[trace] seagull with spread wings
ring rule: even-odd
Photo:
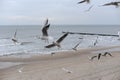
[[[42,40],[44,40],[48,42],[49,39],[51,39],[53,38],[48,35],[48,30],[50,26],[50,24],[48,24],[48,19],[46,19],[45,23],[42,29],[42,37],[39,38]]]
[[[105,52],[102,56],[104,56],[108,55],[112,57],[112,56],[109,52]]]
[[[58,48],[62,48],[61,47],[60,43],[65,39],[66,36],[67,38],[68,33],[69,32],[66,33],[60,37],[57,41],[52,43],[52,44],[45,46],[45,48],[51,48],[57,46]]]
[[[120,7],[119,3],[120,5],[120,1],[118,2],[113,2],[107,3],[101,6],[108,6],[113,5],[117,8],[119,5]]]

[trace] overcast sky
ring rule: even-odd
[[[113,7],[115,6],[104,7],[100,5],[104,5],[102,4],[113,1],[116,1],[114,0],[91,0],[91,3],[89,4],[84,3],[82,4],[78,4],[76,3],[82,0],[0,0],[0,25],[35,25],[39,25],[43,24],[44,20],[47,18],[48,18],[50,23],[53,24],[78,24],[76,25],[81,24],[89,25],[92,24],[100,24],[105,25],[103,24],[114,25],[120,25],[120,7],[118,8]],[[84,12],[92,5],[94,5],[92,9],[88,12]]]

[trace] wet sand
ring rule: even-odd
[[[96,58],[91,61],[90,58],[95,55],[97,55],[97,53],[94,53],[92,52],[111,49],[118,48],[120,48],[120,46],[113,46],[111,47],[101,47],[85,49],[81,49],[77,51],[71,51],[57,52],[54,54],[38,55],[32,56],[28,58],[24,58],[9,56],[0,57],[0,62],[4,62],[4,63],[8,62],[17,63],[22,63],[20,64],[14,65],[7,68],[0,69],[0,80],[119,80],[120,78],[120,51],[111,51],[111,53],[113,56],[114,57],[108,56],[104,57],[103,55],[99,61],[97,58]]]

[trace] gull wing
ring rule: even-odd
[[[116,2],[119,3],[120,3],[120,2]]]
[[[50,48],[55,46],[54,42],[53,44],[51,44],[44,47],[46,48]]]
[[[67,37],[68,33],[69,32],[66,33],[57,40],[56,42],[59,43],[62,41],[63,41],[64,38]]]
[[[17,33],[17,29],[14,34],[14,38],[16,38]]]
[[[102,54],[100,52],[98,55],[98,60],[99,60]]]
[[[84,0],[79,2],[78,3],[78,4],[83,3],[86,1]]]
[[[48,19],[46,19],[45,22],[44,26],[46,26],[48,23]]]
[[[90,0],[86,0],[87,3],[90,3]]]
[[[106,56],[108,53],[109,56],[113,56],[108,52],[105,52],[103,56]]]
[[[75,49],[80,45],[81,41],[76,45],[75,45],[74,49]]]
[[[102,6],[105,6],[112,5],[113,2],[109,3],[107,3]]]
[[[90,58],[92,59],[90,60],[92,60],[98,56],[94,56]]]
[[[86,11],[90,11],[93,6],[93,5],[89,7]]]
[[[44,26],[42,30],[43,36],[48,36],[48,32],[47,31],[49,28],[50,24],[47,24],[49,25]]]

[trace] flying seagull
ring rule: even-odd
[[[108,55],[112,57],[112,56],[109,52],[105,52],[102,56],[104,56]]]
[[[17,31],[18,30],[16,30],[12,39],[13,42],[16,43],[19,41],[16,39]]]
[[[119,6],[120,2],[109,2],[111,3],[107,3],[101,6],[108,6],[112,5],[116,6],[116,8]]]
[[[57,41],[52,43],[52,44],[45,46],[45,48],[51,48],[57,46],[59,48],[61,48],[60,42],[61,43],[64,39],[66,36],[67,38],[68,32],[66,33],[60,37]]]
[[[86,12],[90,11],[94,5],[90,6],[87,10],[84,11]]]
[[[93,60],[94,58],[98,58],[98,61],[102,55],[100,52],[97,56],[90,57],[92,58],[89,60]]]
[[[71,48],[76,51],[77,51],[77,48],[81,42],[81,41],[75,45],[75,47]]]
[[[45,23],[42,29],[42,35],[41,40],[44,40],[48,42],[49,37],[48,32],[48,30],[50,26],[50,24],[48,24],[48,19],[46,19]]]
[[[80,4],[85,2],[90,3],[90,0],[84,0],[77,3]]]
[[[98,42],[98,35],[97,38],[95,41],[93,45],[96,46]]]

